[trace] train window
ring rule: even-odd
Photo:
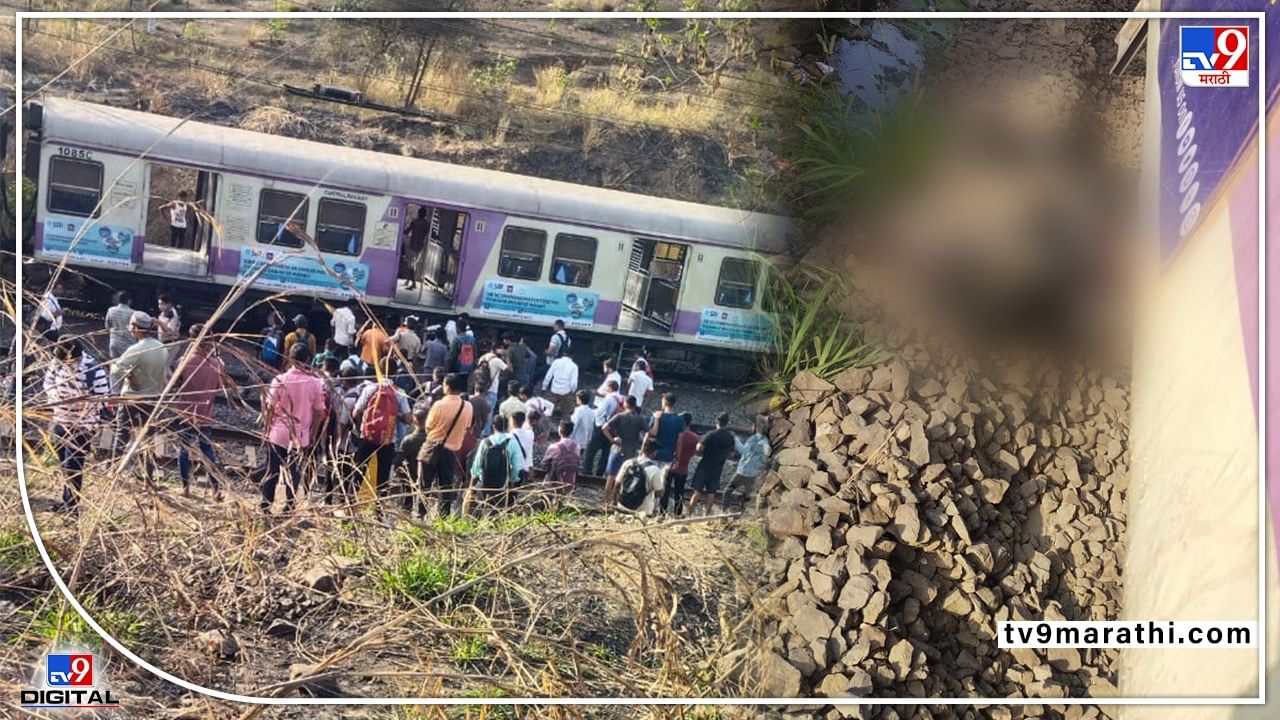
[[[597,239],[592,237],[561,233],[556,236],[553,252],[553,260],[550,281],[555,284],[590,287],[592,279],[597,249]]]
[[[303,194],[264,189],[260,193],[260,199],[256,238],[257,242],[292,247],[301,247],[304,242],[304,236],[308,217],[309,199]]]
[[[715,304],[722,306],[740,308],[750,308],[754,305],[756,283],[759,272],[758,264],[753,261],[734,258],[724,258],[722,261],[715,296]]]
[[[540,278],[547,234],[541,230],[511,226],[504,229],[498,266],[498,274],[504,277],[528,280],[536,280]]]
[[[366,207],[362,204],[328,198],[319,201],[317,224],[317,244],[322,252],[359,256],[361,251],[366,215]]]
[[[49,211],[81,216],[94,215],[101,197],[103,176],[103,167],[102,163],[59,157],[51,157],[49,163],[49,173],[47,206]]]

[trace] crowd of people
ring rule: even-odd
[[[426,326],[409,314],[390,333],[353,298],[332,310],[323,342],[305,314],[287,319],[272,309],[259,338],[247,344],[273,377],[261,387],[262,462],[250,473],[259,487],[261,512],[291,512],[301,493],[313,489],[327,503],[371,503],[379,517],[396,504],[415,515],[488,512],[528,499],[558,504],[574,491],[579,473],[604,477],[604,509],[646,514],[712,513],[715,500],[736,487],[746,499],[763,473],[770,448],[761,420],[745,440],[730,431],[728,414],[719,414],[710,433],[696,434],[692,414],[679,412],[677,396],[666,392],[652,409],[655,384],[647,358],[638,356],[624,380],[615,358],[602,360],[603,382],[584,390],[569,331],[557,319],[545,344],[532,345],[518,332],[481,338],[465,313],[438,325]],[[43,380],[46,397],[52,408],[52,431],[66,485],[58,510],[75,511],[83,488],[83,470],[90,437],[110,422],[117,456],[141,433],[168,435],[177,443],[179,474],[185,494],[191,492],[192,458],[205,466],[215,500],[224,494],[211,430],[219,395],[241,409],[250,409],[222,359],[227,341],[198,323],[182,330],[181,309],[162,294],[155,314],[133,308],[128,292],[120,292],[104,317],[108,357],[100,361],[83,340],[46,334],[54,355]],[[159,469],[148,453],[137,451],[136,469],[155,488]],[[726,464],[735,452],[739,458],[729,485],[720,487]]]

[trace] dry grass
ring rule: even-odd
[[[621,90],[613,87],[597,87],[575,91],[574,98],[576,107],[583,113],[619,122],[669,128],[678,132],[708,132],[721,130],[726,120],[726,110],[717,106],[716,102],[694,101],[687,96],[680,96],[675,99],[655,99],[652,94]]]
[[[256,132],[288,136],[298,138],[309,138],[315,135],[314,125],[306,118],[283,108],[272,106],[260,106],[250,111],[243,116],[238,124],[240,128]]]
[[[529,93],[531,103],[543,107],[554,107],[560,105],[571,83],[569,73],[563,65],[555,64],[534,69],[535,84]]]

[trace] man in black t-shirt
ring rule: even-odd
[[[643,437],[649,431],[649,419],[640,410],[639,404],[633,396],[626,399],[626,412],[621,412],[613,416],[601,429],[604,436],[612,444],[606,470],[605,509],[612,508],[616,500],[616,485],[618,474],[623,462],[636,456],[639,451]]]
[[[702,437],[697,447],[701,457],[693,476],[691,484],[694,491],[690,501],[690,513],[696,512],[699,501],[704,499],[704,515],[710,515],[718,490],[725,463],[735,448],[735,438],[731,430],[727,428],[729,417],[727,413],[721,413],[715,420],[716,428]]]

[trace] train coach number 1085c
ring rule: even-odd
[[[84,149],[62,146],[58,148],[59,155],[72,158],[81,159],[92,159],[93,155],[92,151]]]

